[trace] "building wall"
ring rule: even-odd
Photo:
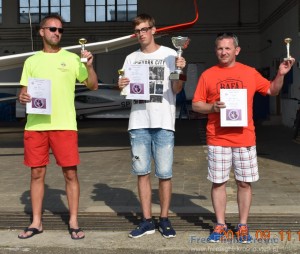
[[[270,78],[273,79],[277,73],[277,66],[279,61],[286,57],[287,51],[284,39],[288,37],[293,38],[290,47],[290,54],[299,62],[300,50],[298,46],[300,42],[299,37],[299,1],[277,1],[280,7],[277,11],[273,12],[273,18],[271,13],[269,19],[274,21],[268,26],[262,28],[260,34],[261,46],[265,49],[260,52],[261,63],[261,67],[270,68]],[[271,114],[276,115],[281,115],[283,124],[287,126],[293,126],[294,120],[298,106],[297,101],[290,99],[293,98],[300,98],[300,70],[295,63],[292,71],[285,79],[284,86],[279,96],[270,98],[270,106]],[[263,15],[270,7],[271,1],[261,1],[265,3],[261,7]],[[283,10],[285,7],[287,12],[281,12],[278,10]],[[264,48],[263,45],[269,45]],[[269,40],[273,43],[268,43]]]
[[[299,0],[230,0],[226,1],[214,0],[197,0],[199,11],[199,20],[192,28],[165,36],[156,40],[158,43],[172,47],[171,37],[179,35],[190,37],[191,41],[189,47],[184,51],[183,55],[189,63],[195,64],[204,68],[208,68],[216,63],[214,48],[214,42],[217,32],[230,31],[236,33],[240,39],[241,51],[238,60],[259,69],[269,70],[269,77],[273,78],[276,73],[275,64],[286,55],[286,50],[283,39],[290,36],[293,40],[291,44],[291,54],[298,59],[300,53],[298,48],[299,42]],[[71,0],[71,23],[65,25],[65,31],[62,42],[62,46],[68,46],[77,44],[79,38],[86,37],[89,42],[102,41],[127,35],[132,33],[131,22],[84,23],[84,0]],[[18,24],[18,17],[17,12],[18,0],[3,1],[3,22],[0,26],[0,56],[31,51],[33,46],[34,50],[40,50],[42,46],[35,24],[31,27],[26,24]],[[178,1],[170,0],[158,1],[138,0],[138,13],[145,12],[155,16],[157,28],[192,21],[195,15],[193,0]],[[139,45],[135,45],[106,53],[98,54],[95,58],[95,67],[99,77],[104,83],[117,83],[117,70],[122,67],[126,55],[137,49]],[[297,107],[294,101],[288,101],[289,97],[300,97],[299,79],[300,69],[293,67],[293,81],[283,95],[270,99],[270,112],[275,115],[281,114],[283,118],[283,123],[290,126],[292,122],[292,113]],[[0,71],[0,82],[9,81],[18,82],[21,74],[21,68],[8,71]],[[33,41],[30,40],[32,30]]]

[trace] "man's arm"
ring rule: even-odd
[[[172,81],[172,89],[174,94],[176,94],[180,93],[183,88],[184,81],[179,80],[177,81]],[[176,59],[175,65],[178,69],[178,67],[181,69],[185,68],[186,64],[186,62],[184,58],[183,57],[179,57],[177,58]]]
[[[83,83],[91,90],[97,90],[98,88],[98,80],[96,72],[94,70],[93,66],[89,67],[87,65],[88,77]]]
[[[278,95],[283,85],[284,77],[291,69],[292,65],[294,64],[295,60],[294,58],[291,58],[291,60],[287,60],[282,62],[279,67],[277,74],[275,78],[271,83],[270,87],[267,93],[268,94],[273,96]]]
[[[176,81],[172,81],[172,89],[174,94],[176,94],[180,93],[183,88],[183,86],[184,82],[180,80]]]
[[[97,90],[98,88],[98,78],[93,66],[93,55],[88,51],[86,50],[82,52],[82,57],[87,58],[88,60],[86,64],[86,66],[88,74],[88,78],[82,82],[87,86],[88,89],[93,90]]]
[[[192,107],[193,111],[204,114],[206,114],[220,112],[220,109],[226,107],[224,102],[218,101],[217,101],[212,104],[201,101],[197,101],[199,102],[194,102],[192,103]]]
[[[27,86],[22,86],[19,93],[18,98],[18,99],[20,103],[21,104],[25,105],[27,103],[31,101],[31,97],[27,92]]]

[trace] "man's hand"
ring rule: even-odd
[[[121,89],[121,90],[126,86],[129,84],[130,80],[126,77],[121,77],[120,79],[119,77],[118,84],[119,89]]]
[[[182,57],[177,57],[175,63],[176,68],[180,68],[181,69],[185,68],[186,64],[186,62],[184,58]]]
[[[295,62],[295,59],[293,58],[289,58],[291,59],[285,60],[279,65],[278,74],[280,75],[284,75],[288,73]]]
[[[30,94],[27,93],[27,87],[22,87],[18,97],[18,99],[20,103],[21,104],[25,105],[27,103],[31,101],[31,97]]]

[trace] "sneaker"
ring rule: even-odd
[[[166,238],[171,238],[176,237],[176,233],[171,224],[170,220],[167,218],[160,218],[160,220],[158,224],[158,229],[162,235]]]
[[[249,229],[247,224],[238,224],[238,226],[235,233],[237,237],[239,243],[251,243],[252,239],[251,235],[249,233]]]
[[[220,242],[225,235],[227,231],[227,227],[226,224],[219,224],[218,222],[215,226],[214,230],[210,235],[207,240],[209,242]]]
[[[137,226],[138,227],[129,233],[129,237],[134,238],[138,238],[148,234],[152,234],[155,233],[155,225],[153,221],[154,220],[148,221],[145,219],[143,219],[141,223]]]

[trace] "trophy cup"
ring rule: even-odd
[[[286,43],[287,53],[287,57],[283,59],[286,61],[286,60],[290,60],[291,59],[290,52],[290,44],[292,40],[291,38],[285,38],[284,41]]]
[[[119,75],[119,79],[123,77],[125,72],[124,71],[123,69],[119,69],[118,72]]]
[[[119,78],[119,79],[123,77],[124,77],[125,73],[124,69],[120,69],[118,70]],[[120,95],[122,95],[126,96],[127,94],[125,87],[121,90]]]
[[[81,46],[81,51],[84,51],[85,49],[85,45],[87,41],[85,38],[81,38],[80,40],[79,38],[79,43]],[[87,58],[81,57],[81,62],[83,63],[87,63],[88,59]]]
[[[177,53],[177,57],[181,57],[184,48],[185,49],[186,49],[190,41],[191,40],[187,37],[177,36],[179,37],[172,37],[172,41],[173,45],[176,49],[178,49]],[[169,79],[172,80],[179,80],[186,81],[186,75],[184,75],[182,69],[178,67],[175,71],[171,73]]]

